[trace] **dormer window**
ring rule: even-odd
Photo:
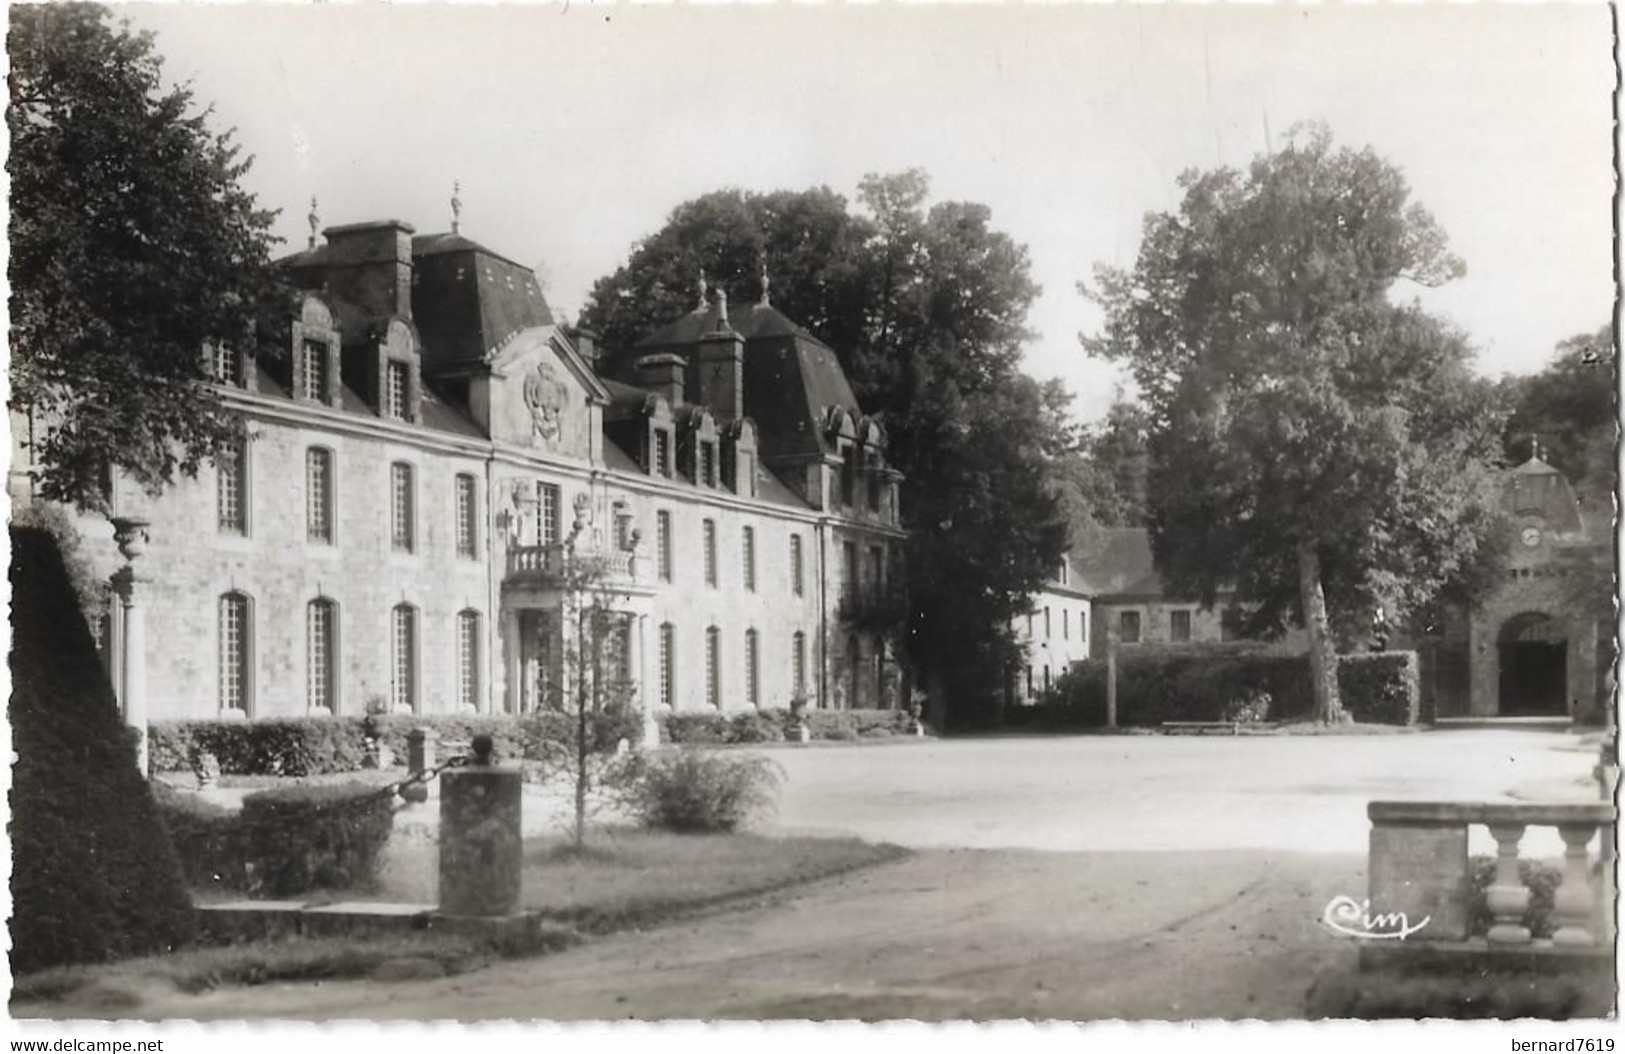
[[[306,338],[301,351],[301,375],[304,397],[323,403],[331,403],[331,395],[329,383],[329,360],[328,347],[325,342]]]
[[[651,474],[669,478],[673,475],[671,454],[672,442],[670,430],[656,426],[652,432],[651,448],[652,452],[650,470]]]
[[[241,387],[243,382],[239,359],[236,351],[229,342],[221,342],[212,346],[210,360],[210,366],[214,380],[218,383],[235,387]]]
[[[711,441],[702,441],[699,446],[698,478],[696,482],[705,487],[715,488],[717,484],[716,471],[716,444]]]
[[[841,478],[841,502],[843,506],[849,507],[853,506],[857,470],[856,451],[851,447],[847,447],[843,452]]]
[[[396,420],[408,421],[408,396],[410,377],[410,371],[407,363],[398,361],[389,361],[386,365],[386,384],[384,406],[385,415]]]
[[[880,512],[882,505],[882,495],[881,478],[877,466],[871,464],[866,475],[867,497],[867,506],[871,511]]]

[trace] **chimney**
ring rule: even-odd
[[[719,287],[712,315],[715,327],[699,339],[695,355],[697,370],[696,401],[710,409],[722,420],[736,420],[744,416],[743,401],[743,365],[744,339],[729,323],[726,292]]]
[[[664,397],[674,410],[683,404],[685,393],[685,361],[679,356],[668,352],[640,357],[634,364],[637,373],[639,386]]]
[[[398,219],[328,227],[323,233],[328,243],[326,288],[334,294],[357,305],[371,316],[395,315],[410,321],[412,317],[411,299],[413,266],[411,241],[414,228]]]
[[[590,365],[596,365],[598,354],[597,344],[599,337],[594,331],[584,328],[578,327],[569,332],[578,352],[584,361]]]

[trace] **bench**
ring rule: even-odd
[[[1166,721],[1161,723],[1160,729],[1169,734],[1201,734],[1214,733],[1238,735],[1240,722],[1228,721]]]

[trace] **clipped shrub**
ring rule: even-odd
[[[672,744],[693,745],[713,745],[727,742],[727,719],[723,714],[713,711],[699,712],[675,712],[664,715],[661,721],[664,741]]]
[[[1420,678],[1418,657],[1414,651],[1391,651],[1341,656],[1338,668],[1339,691],[1345,708],[1357,722],[1407,725],[1418,723],[1420,712]]]
[[[393,797],[361,782],[336,785],[304,785],[259,792],[245,797],[239,821],[250,892],[279,898],[318,889],[342,889],[368,885],[375,877],[381,852],[390,835],[393,819]]]
[[[45,530],[13,526],[11,531],[12,643],[10,666],[12,689],[8,712],[17,759],[11,773],[9,836],[13,861],[10,964],[15,975],[48,967],[164,952],[191,939],[195,921],[179,864],[137,765],[132,734],[124,725],[56,542]]]
[[[751,710],[733,714],[727,718],[726,739],[727,743],[748,744],[768,742],[780,742],[786,739],[783,714]]]
[[[197,794],[178,791],[159,781],[152,783],[159,816],[168,833],[187,884],[195,888],[217,888],[231,890],[247,890],[248,884],[247,859],[241,837],[241,827],[237,811],[217,804]]]
[[[782,771],[766,757],[752,754],[685,749],[647,759],[627,795],[633,811],[646,825],[681,833],[730,832],[755,813],[773,806]]]
[[[804,709],[798,714],[790,709],[769,709],[728,712],[710,711],[668,713],[659,717],[663,742],[681,745],[718,745],[778,742],[795,737],[799,723],[804,722],[814,740],[846,740],[904,734],[909,731],[910,716],[906,710],[826,710]]]
[[[1120,649],[1117,661],[1117,720],[1121,726],[1154,726],[1171,721],[1289,721],[1307,718],[1314,708],[1307,656],[1271,652],[1250,641],[1218,644],[1136,647]],[[1412,651],[1340,656],[1339,683],[1345,707],[1357,722],[1413,724],[1418,713],[1417,660]],[[1064,674],[1043,704],[1007,710],[1007,723],[1040,731],[1103,727],[1106,720],[1106,662],[1090,659]]]

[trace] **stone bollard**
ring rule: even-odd
[[[417,727],[408,732],[408,774],[415,775],[432,769],[436,761],[436,747],[437,735],[433,729],[426,727]],[[431,787],[435,780],[407,785],[401,792],[403,799],[412,803],[426,802],[432,793],[438,795],[438,788]]]
[[[498,767],[492,760],[492,737],[483,734],[473,737],[474,762],[462,768],[448,770],[441,775],[439,851],[440,913],[453,916],[504,916],[514,914],[519,908],[522,868],[521,800],[522,774],[516,769]]]

